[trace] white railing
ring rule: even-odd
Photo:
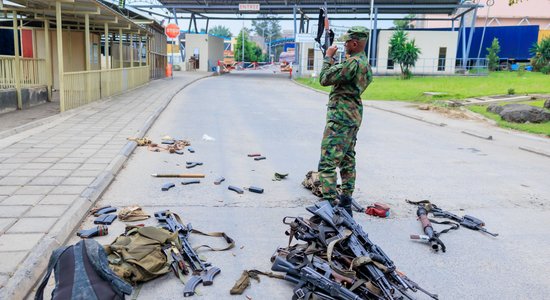
[[[463,61],[459,59],[452,59],[422,58],[417,60],[415,66],[410,68],[410,71],[415,75],[483,75],[488,73],[488,65],[486,59],[470,59],[463,67]],[[376,63],[372,68],[374,75],[397,75],[401,73],[400,65],[396,63],[392,66],[390,61],[386,58],[376,58]]]

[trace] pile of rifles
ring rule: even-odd
[[[326,200],[306,209],[314,215],[308,219],[300,217],[285,217],[283,222],[291,227],[286,233],[289,237],[289,246],[285,248],[278,248],[272,259],[272,271],[285,272],[284,279],[294,284],[293,299],[308,299],[312,298],[327,299],[415,299],[409,294],[419,290],[434,299],[438,299],[437,295],[428,292],[406,276],[398,271],[392,260],[387,256],[381,248],[372,242],[359,224],[341,207],[332,207]],[[291,245],[293,239],[305,242]]]

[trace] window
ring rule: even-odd
[[[393,70],[394,68],[394,63],[393,59],[391,59],[390,53],[391,49],[388,49],[388,54],[387,65],[387,69],[389,70]]]
[[[438,62],[438,66],[437,70],[440,71],[445,71],[446,57],[447,48],[445,47],[440,47],[439,50]]]
[[[314,49],[312,48],[308,48],[307,65],[307,70],[314,70]]]

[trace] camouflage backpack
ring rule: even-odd
[[[322,197],[321,186],[321,184],[319,178],[319,172],[313,171],[309,171],[306,175],[305,179],[303,180],[302,185],[306,188],[311,190],[311,191],[315,196]],[[341,190],[340,185],[337,185],[337,191],[340,195],[341,194]]]
[[[319,177],[319,173],[314,171],[309,171],[306,175],[305,179],[303,180],[302,185],[306,188],[311,190],[314,195],[320,197],[322,196],[321,191]]]

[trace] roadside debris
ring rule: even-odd
[[[405,201],[410,204],[417,206],[417,214],[418,218],[421,223],[423,231],[426,235],[410,235],[411,239],[429,243],[432,249],[436,252],[441,249],[443,253],[446,252],[446,247],[439,237],[441,234],[449,232],[451,230],[457,230],[461,226],[465,227],[472,230],[478,231],[497,237],[498,233],[491,233],[484,228],[485,224],[482,220],[472,216],[466,215],[462,217],[456,215],[450,212],[445,211],[429,201],[430,200],[413,201],[406,199]],[[448,225],[451,226],[439,232],[435,231],[430,223]],[[435,217],[449,219],[449,221],[442,221],[427,218],[430,212]]]
[[[233,191],[239,194],[243,194],[244,193],[243,189],[240,188],[235,186],[230,185],[229,187],[228,185],[228,189]]]
[[[81,237],[82,238],[89,238],[97,236],[103,236],[108,235],[108,227],[104,225],[100,225],[93,228],[81,230],[77,232],[77,236]]]
[[[174,183],[165,183],[161,188],[162,191],[167,191],[172,188],[176,186],[175,185]]]
[[[363,210],[366,214],[383,218],[389,217],[390,213],[390,207],[386,204],[376,202],[372,205],[368,206],[366,210]],[[353,201],[352,204],[353,206]]]
[[[118,211],[117,210],[117,208],[109,205],[108,206],[100,207],[101,208],[92,209],[91,212],[95,217],[97,217],[101,215],[110,213]]]
[[[231,289],[230,292],[231,295],[240,295],[249,287],[251,283],[251,279],[253,279],[260,283],[260,279],[259,275],[267,276],[267,277],[280,279],[284,279],[284,275],[277,274],[270,272],[265,272],[257,270],[246,270],[242,272],[240,277]]]
[[[215,138],[212,137],[206,134],[203,134],[202,139],[205,141],[215,141]]]
[[[217,178],[214,182],[215,185],[220,185],[224,180],[225,182],[225,178],[221,176]]]
[[[158,144],[147,138],[127,138],[127,140],[136,142],[138,146],[147,146],[149,151],[156,152],[161,152],[163,151],[171,153],[175,153],[180,155],[184,154],[183,150],[186,146],[190,146],[192,144],[186,140],[178,140],[173,138],[169,136],[165,136],[161,138],[161,144],[165,145],[167,146],[161,146]]]
[[[141,207],[137,205],[132,205],[134,206],[128,206],[121,209],[118,214],[118,219],[125,222],[130,222],[144,220],[150,218],[150,215],[144,211]]]
[[[201,283],[205,286],[213,285],[214,277],[220,273],[220,269],[200,258],[195,249],[197,248],[193,248],[188,239],[191,233],[195,233],[207,236],[222,237],[228,245],[224,248],[214,248],[207,245],[203,245],[199,247],[205,247],[213,251],[223,251],[231,249],[235,246],[234,240],[228,236],[224,232],[206,233],[192,228],[191,224],[183,225],[181,219],[178,215],[167,210],[155,213],[155,217],[159,222],[163,228],[177,235],[179,239],[180,244],[171,243],[168,253],[171,253],[173,262],[170,266],[178,278],[182,280],[183,275],[191,275],[185,282],[185,286],[183,292],[184,297],[194,296],[196,287]]]
[[[301,217],[285,217],[282,222],[290,227],[285,233],[289,238],[289,246],[282,248],[278,248],[271,259],[272,265],[271,271],[284,273],[284,275],[275,274],[256,270],[245,271],[231,290],[230,294],[242,294],[250,284],[250,277],[259,281],[258,274],[283,279],[292,283],[293,287],[293,293],[297,299],[310,299],[312,295],[323,299],[413,299],[410,293],[420,291],[434,299],[438,299],[438,295],[428,292],[397,269],[394,263],[382,249],[369,239],[368,235],[362,228],[348,213],[343,207],[332,207],[328,201],[321,201],[310,207],[305,208],[314,216],[308,219]],[[292,244],[293,238],[302,243]]]
[[[181,184],[184,185],[195,184],[199,184],[200,182],[201,181],[197,179],[195,180],[190,180],[182,181]]]
[[[286,173],[281,173],[275,172],[274,175],[274,179],[273,177],[272,181],[280,181],[284,179],[286,179],[286,177],[290,174]]]
[[[254,193],[258,193],[260,194],[264,192],[264,189],[259,187],[251,186],[247,188],[244,188],[249,191]]]
[[[111,225],[117,217],[117,215],[113,214],[105,214],[100,216],[94,220],[94,224],[100,224],[107,225]]]
[[[166,178],[203,178],[206,176],[203,174],[157,174],[155,173],[150,175],[153,177]]]
[[[203,165],[203,163],[201,162],[186,162],[186,168],[194,168],[192,167]]]
[[[137,146],[145,146],[151,144],[152,142],[151,140],[145,137],[143,138],[127,138],[127,140],[131,141],[135,141],[137,144]]]

